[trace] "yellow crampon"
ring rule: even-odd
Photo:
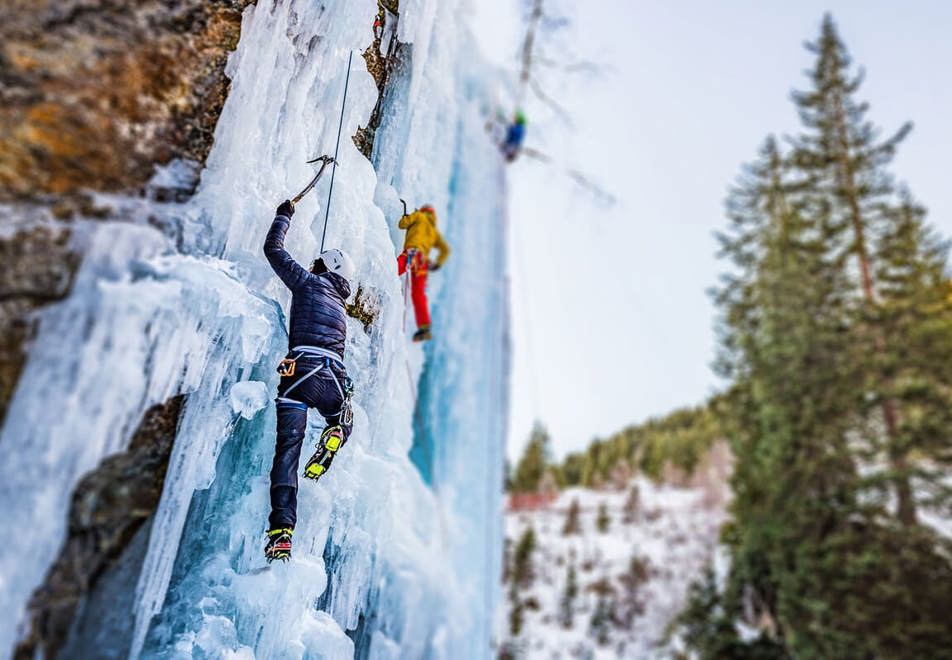
[[[278,528],[270,530],[266,533],[269,539],[264,551],[267,560],[269,564],[275,560],[289,561],[291,556],[291,540],[293,533],[293,528]]]
[[[343,444],[343,429],[339,426],[333,426],[327,428],[322,434],[317,446],[317,450],[307,463],[304,472],[303,477],[316,480],[326,472],[335,454]]]

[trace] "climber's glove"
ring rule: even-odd
[[[434,262],[429,262],[427,266],[428,270],[429,271],[434,272],[438,271],[441,267],[442,266],[438,263]]]
[[[276,215],[284,216],[290,219],[294,213],[294,205],[288,200],[286,200],[277,207]]]

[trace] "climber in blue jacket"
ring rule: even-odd
[[[520,153],[526,132],[526,118],[524,113],[520,110],[515,113],[513,122],[508,127],[504,141],[501,147],[502,152],[505,158],[508,162],[512,162]]]
[[[292,534],[296,521],[297,489],[297,468],[305,434],[308,408],[315,408],[324,417],[326,424],[315,453],[306,465],[304,476],[315,480],[325,473],[338,450],[344,445],[352,429],[350,398],[352,388],[343,363],[346,335],[345,300],[350,296],[354,267],[349,258],[339,249],[325,250],[308,270],[295,261],[285,249],[284,242],[294,211],[293,203],[286,201],[279,206],[264,245],[264,252],[273,270],[292,293],[289,335],[289,352],[277,369],[281,375],[277,399],[277,434],[274,459],[270,475],[271,510],[265,555],[268,561],[290,559]]]

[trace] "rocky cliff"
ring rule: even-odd
[[[224,68],[240,34],[242,10],[249,0],[1,0],[0,5],[0,427],[24,371],[31,339],[37,335],[42,307],[67,297],[84,252],[73,234],[78,218],[111,220],[95,199],[105,191],[141,196],[156,167],[177,158],[201,164],[211,148],[215,126],[230,85]],[[35,591],[16,657],[60,656],[72,626],[77,626],[79,645],[87,644],[82,635],[83,621],[110,609],[96,608],[96,587],[100,580],[113,579],[124,561],[142,561],[130,555],[131,540],[142,533],[157,506],[181,408],[181,396],[148,410],[134,433],[128,450],[109,458],[84,478],[74,493],[67,538],[43,585]]]

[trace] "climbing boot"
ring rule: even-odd
[[[430,326],[426,325],[419,328],[413,336],[413,342],[420,342],[430,340],[432,337]]]
[[[275,560],[289,561],[291,557],[291,542],[293,529],[288,527],[270,529],[267,533],[268,541],[265,547],[264,551],[266,559],[270,563]]]
[[[315,480],[319,479],[329,468],[334,456],[344,442],[343,430],[338,424],[325,429],[317,445],[317,450],[307,463],[304,472],[304,477]]]

